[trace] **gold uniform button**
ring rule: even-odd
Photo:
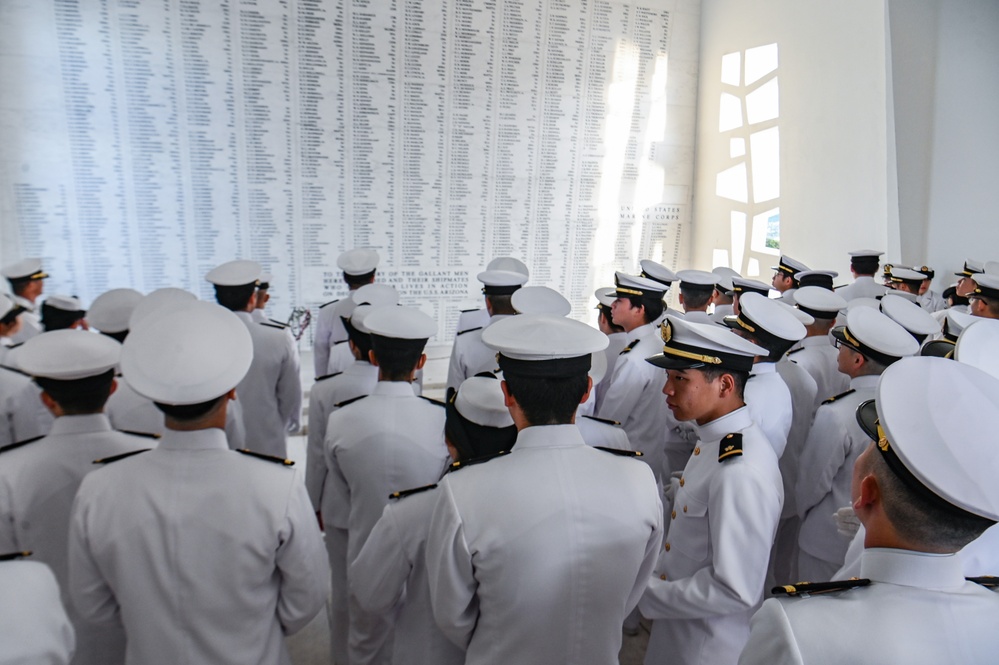
[[[661,574],[660,577],[660,578],[662,581],[666,581],[667,580],[667,576],[665,574]]]
[[[686,504],[683,508],[683,512],[686,513],[688,511],[688,507]]]
[[[664,548],[666,552],[669,552],[671,548],[671,545],[667,542],[666,544],[665,542]]]
[[[700,454],[700,448],[698,447],[697,446],[694,450],[694,455],[696,456]]]
[[[682,488],[685,484],[685,481],[683,477],[681,477],[679,481],[679,484]]]
[[[677,515],[676,511],[674,509],[671,513],[671,519],[675,519]]]

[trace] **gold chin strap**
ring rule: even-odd
[[[668,347],[664,347],[663,352],[670,355],[714,365],[718,365],[722,364],[722,360],[718,357],[684,351]]]
[[[889,448],[890,444],[882,427],[879,420],[876,423],[877,433],[879,438],[877,444],[882,452],[886,452]]]

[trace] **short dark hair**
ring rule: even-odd
[[[756,333],[743,332],[744,337],[769,351],[768,361],[775,362],[779,361],[790,348],[794,345],[795,341],[777,337],[757,327]],[[738,331],[742,329],[735,329]]]
[[[486,295],[485,297],[489,302],[493,315],[499,314],[504,315],[513,315],[517,313],[512,304],[512,295]]]
[[[19,278],[17,279],[8,279],[12,293],[16,295],[21,295],[32,280],[29,278]]]
[[[215,285],[216,300],[218,304],[232,311],[243,311],[246,309],[251,297],[255,296],[256,284],[246,284],[248,285],[228,286],[223,286]]]
[[[360,275],[352,275],[345,272],[343,274],[345,283],[352,288],[356,288],[373,282],[376,274],[376,270],[371,271]]]
[[[15,323],[17,318],[25,309],[20,306],[15,304],[10,311],[1,318],[0,319],[0,324],[5,325],[11,325]]]
[[[47,302],[43,302],[41,309],[41,322],[45,331],[50,331],[68,329],[72,327],[76,322],[84,318],[86,312],[81,310],[67,311],[51,306]]]
[[[408,379],[411,373],[415,370],[426,345],[427,339],[399,339],[386,337],[375,334],[370,334],[372,349],[377,361],[380,372],[384,380],[395,381],[403,381]]]
[[[880,257],[876,256],[864,256],[860,257],[851,257],[851,267],[857,275],[873,276],[878,270],[880,263]]]
[[[885,512],[892,525],[903,538],[917,543],[951,551],[957,551],[978,537],[996,521],[957,509],[949,510],[939,502],[932,500],[908,487],[902,479],[893,472],[882,454],[875,449],[868,453],[871,459],[869,470],[877,479]]]
[[[631,304],[633,308],[644,307],[644,319],[647,324],[654,321],[662,315],[665,307],[661,298],[649,297],[634,295],[626,295],[625,297]]]
[[[371,335],[360,331],[352,324],[349,317],[341,317],[345,329],[349,339],[359,351],[362,360],[367,361],[369,352],[372,348]]]
[[[987,298],[976,295],[972,297],[981,301],[985,307],[989,314],[990,318],[999,318],[999,299],[991,298],[992,297]],[[970,305],[970,298],[969,303]]]
[[[716,367],[705,367],[697,368],[704,376],[707,381],[712,382],[716,380],[725,374],[731,375],[735,384],[735,390],[739,398],[744,398],[744,392],[745,386],[750,376],[750,372]]]
[[[181,422],[189,422],[198,420],[213,411],[223,400],[227,399],[227,395],[223,395],[207,401],[194,404],[180,405],[170,405],[158,402],[154,402],[155,406],[169,418]]]
[[[713,288],[709,289],[684,287],[682,281],[680,287],[680,292],[683,298],[685,308],[699,309],[704,308],[708,305],[714,290]]]
[[[504,373],[508,393],[515,398],[529,424],[533,426],[555,424],[569,424],[587,389],[588,375],[584,373],[569,377],[527,377],[516,374]]]
[[[35,377],[34,382],[58,404],[66,415],[79,415],[97,413],[102,411],[111,393],[111,388],[115,375],[114,369],[110,369],[99,375],[70,380],[60,380],[43,377]]]
[[[598,309],[599,313],[599,316],[603,318],[610,329],[614,332],[625,332],[624,327],[614,323],[612,319],[612,312],[611,307],[601,304]]]

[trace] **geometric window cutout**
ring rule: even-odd
[[[769,129],[751,134],[750,142],[753,182],[753,202],[760,203],[776,199],[780,196],[780,158],[779,131],[777,126]]]
[[[730,157],[735,158],[744,156],[746,151],[745,144],[745,139],[741,138],[732,138],[730,141]]]
[[[777,255],[780,253],[779,214],[779,208],[774,208],[754,216],[752,226],[751,248],[755,252]]]
[[[747,272],[747,277],[756,277],[760,275],[760,265],[758,260],[754,258],[750,258],[748,263]]]
[[[778,48],[776,43],[749,49],[746,50],[746,81],[745,85],[749,86],[767,74],[777,69],[778,65]]]
[[[738,52],[723,55],[722,60],[721,82],[726,85],[739,86],[741,83],[741,54]]]
[[[721,93],[719,112],[719,132],[726,132],[743,126],[741,102],[739,98],[733,95],[726,93]]]
[[[747,118],[748,124],[754,124],[777,118],[779,117],[778,79],[775,77],[754,91],[746,95]]]
[[[739,202],[746,203],[748,199],[747,174],[746,166],[743,162],[717,174],[716,179],[716,194],[721,197]]]
[[[746,224],[747,220],[746,213],[738,211],[730,211],[730,232],[733,263],[733,266],[741,266],[744,252],[747,231]]]

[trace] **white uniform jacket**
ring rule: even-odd
[[[850,377],[838,371],[837,361],[838,351],[830,342],[828,335],[807,337],[800,342],[801,346],[799,350],[795,350],[788,354],[789,359],[807,371],[816,382],[818,388],[815,407],[823,401],[848,389]]]
[[[287,454],[287,436],[290,429],[297,428],[301,414],[302,392],[299,368],[299,358],[290,337],[285,330],[266,324],[254,323],[248,312],[235,312],[249,330],[253,344],[253,358],[249,371],[237,387],[237,394],[242,404],[247,448],[259,452],[285,458]]]
[[[586,446],[574,425],[535,426],[522,429],[510,454],[447,474],[439,485],[439,498],[433,515],[427,549],[431,599],[436,622],[456,646],[467,647],[467,665],[530,663],[617,664],[622,637],[621,625],[638,600],[655,563],[656,552],[662,541],[662,507],[654,477],[645,464]]]
[[[657,329],[647,324],[630,331],[629,336],[631,341],[618,356],[610,382],[603,393],[597,407],[596,413],[598,417],[621,423],[634,449],[643,453],[642,460],[650,466],[658,477],[662,472],[667,433],[675,422],[666,404],[662,391],[666,378],[665,370],[645,362],[647,358],[662,352],[662,342]]]
[[[61,602],[59,585],[51,571],[44,564],[34,561],[2,561],[0,565],[0,663],[7,665],[68,665],[73,654],[75,645],[74,631]]]
[[[335,344],[346,341],[348,337],[340,317],[351,308],[352,304],[349,294],[342,299],[326,303],[319,308],[316,318],[316,324],[313,342],[313,351],[315,376],[320,376],[326,374],[329,363],[330,349]]]
[[[622,427],[614,422],[590,416],[577,416],[575,422],[585,443],[591,446],[624,450],[632,450],[630,442],[626,433]]]
[[[860,275],[851,283],[835,289],[835,292],[847,301],[862,297],[873,298],[879,298],[885,294],[887,290],[883,285],[879,283],[871,276]]]
[[[786,358],[782,358],[776,365],[777,372],[787,385],[792,401],[792,424],[788,437],[788,442],[780,459],[780,468],[783,481],[785,501],[782,513],[782,518],[797,517],[794,508],[794,491],[801,453],[810,430],[815,412],[815,396],[817,389],[814,379],[803,369]]]
[[[438,493],[435,485],[431,488],[398,498],[387,505],[357,557],[350,565],[351,592],[364,609],[374,614],[395,615],[395,630],[392,663],[396,665],[464,665],[466,652],[452,643],[437,626],[432,615],[425,552],[430,523]]]
[[[11,396],[9,403],[9,411],[14,441],[23,441],[48,434],[54,421],[54,417],[41,400],[41,388],[32,381],[21,387],[19,391]]]
[[[793,406],[789,388],[785,382],[777,372],[776,363],[770,362],[756,362],[745,388],[745,401],[752,419],[761,429],[771,443],[778,458],[783,455],[793,420]]]
[[[12,361],[16,351],[7,355],[7,365],[0,368],[0,447],[19,441],[15,438],[13,417],[14,413],[14,400],[25,387],[29,387],[34,385],[30,377],[16,369],[12,368]]]
[[[765,579],[784,494],[776,456],[761,430],[753,422],[747,408],[742,408],[697,428],[699,441],[683,472],[674,500],[667,536],[658,565],[658,575],[650,579],[639,606],[643,615],[654,620],[645,663],[649,665],[673,662],[689,665],[734,665],[749,633],[749,620],[763,598]],[[725,449],[741,436],[741,455],[728,454]]]
[[[292,468],[229,450],[223,430],[210,429],[187,432],[168,430],[155,450],[109,464],[84,479],[73,507],[69,546],[70,595],[79,613],[95,622],[123,622],[127,636],[126,661],[129,665],[230,664],[290,664],[283,636],[303,629],[324,606],[329,572],[321,536],[300,475]]]
[[[959,557],[890,549],[869,549],[864,552],[860,576],[871,580],[871,585],[809,596],[770,598],[753,618],[751,637],[738,664],[742,665],[881,665],[889,662],[910,665],[994,665],[999,653],[999,593],[965,580]]]
[[[612,376],[616,362],[620,353],[624,348],[633,338],[628,338],[628,333],[622,332],[608,334],[608,345],[604,352],[606,360],[606,372],[600,383],[596,384],[593,389],[595,393],[596,402],[597,406],[601,403],[603,394],[606,390]]]
[[[38,311],[39,305],[30,301],[20,296],[15,295],[11,297],[17,305],[26,308],[18,317],[22,325],[19,330],[11,339],[16,344],[20,344],[43,332],[43,328]]]
[[[454,340],[450,359],[446,387],[457,389],[464,380],[480,372],[497,370],[496,351],[486,346],[482,341],[482,333],[490,325],[510,315],[494,315],[490,319],[488,324],[482,328],[472,329],[459,333]]]
[[[932,290],[928,290],[917,298],[917,303],[924,309],[932,313],[933,312],[945,310],[947,307],[947,302],[942,296],[942,295]]]
[[[689,322],[703,324],[714,324],[715,322],[710,315],[706,311],[694,310],[689,312],[685,312],[683,316],[684,320]]]
[[[820,406],[802,453],[795,493],[798,512],[802,519],[799,541],[800,548],[812,556],[840,566],[843,562],[850,542],[838,532],[833,516],[837,509],[851,504],[851,480],[855,459],[870,445],[870,438],[860,427],[856,419],[856,408],[864,401],[874,398],[879,376],[858,376],[850,381],[850,391],[829,400]]]

